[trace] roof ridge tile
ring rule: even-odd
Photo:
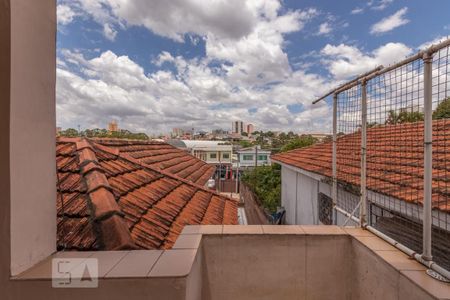
[[[136,247],[123,217],[124,215],[116,201],[112,192],[112,188],[107,179],[103,169],[98,165],[98,161],[92,145],[86,138],[76,142],[76,145],[80,168],[80,173],[86,182],[88,198],[90,202],[90,206],[93,212],[93,220],[100,230],[101,239],[106,250],[125,249],[133,249]]]

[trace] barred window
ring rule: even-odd
[[[333,221],[332,216],[332,207],[333,209],[332,199],[326,195],[322,193],[319,193],[318,201],[318,205],[319,221],[325,225],[332,225]]]

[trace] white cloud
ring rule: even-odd
[[[372,10],[383,10],[389,6],[395,0],[381,0],[379,1],[370,1],[368,4]]]
[[[364,9],[359,7],[354,8],[351,12],[351,14],[360,14],[364,12]]]
[[[77,14],[72,10],[70,6],[61,4],[57,6],[57,23],[61,25],[66,25],[72,22],[74,18]]]
[[[379,34],[387,32],[392,30],[398,27],[406,24],[410,21],[404,17],[407,11],[407,7],[404,7],[392,15],[388,17],[384,18],[380,21],[374,24],[371,28],[370,33],[373,34]]]
[[[333,75],[335,79],[340,80],[346,79],[352,76],[363,73],[380,65],[384,65],[386,66],[394,62],[401,60],[412,53],[412,49],[401,43],[389,43],[376,49],[370,53],[364,53],[356,47],[343,44],[336,46],[328,44],[321,50],[321,54],[324,56],[323,61],[328,68],[329,72]]]
[[[325,35],[329,34],[332,30],[332,29],[329,23],[327,22],[323,22],[325,23],[320,24],[319,29],[317,33],[317,35]]]
[[[117,34],[117,32],[110,24],[106,23],[103,27],[103,33],[106,38],[111,41],[114,41]]]
[[[443,41],[447,39],[447,37],[445,36],[440,36],[430,41],[428,41],[422,44],[417,47],[417,50],[423,50],[433,45]]]
[[[162,53],[154,63],[172,63],[176,68],[176,73],[160,70],[146,75],[143,68],[126,56],[118,56],[111,51],[107,51],[89,60],[78,53],[63,50],[60,57],[57,72],[57,110],[58,124],[64,128],[76,126],[81,123],[85,127],[104,127],[113,118],[118,120],[122,128],[151,133],[167,132],[174,127],[191,127],[208,130],[220,127],[229,130],[230,120],[237,118],[250,121],[261,129],[282,130],[295,128],[298,130],[319,131],[330,127],[325,125],[329,120],[323,114],[329,107],[311,106],[311,100],[328,89],[331,85],[321,76],[300,71],[292,72],[282,81],[275,85],[267,86],[263,89],[257,86],[241,85],[237,88],[226,74],[218,72],[213,68],[208,66],[208,58],[187,60],[179,56],[175,57],[166,51]],[[286,105],[301,103],[305,109],[313,109],[309,114],[303,114],[301,118],[290,113]],[[76,65],[82,74],[66,69],[68,63]],[[257,111],[250,116],[248,109],[257,107]]]
[[[253,123],[261,130],[330,131],[331,107],[324,102],[313,106],[310,101],[324,93],[335,83],[382,64],[386,65],[411,53],[411,49],[401,43],[389,43],[368,53],[348,44],[328,45],[321,50],[318,64],[322,63],[332,76],[322,75],[292,68],[286,50],[286,34],[301,31],[308,22],[320,13],[315,9],[295,10],[283,10],[281,0],[212,1],[206,6],[202,0],[147,1],[143,0],[128,1],[122,0],[74,0],[63,4],[69,5],[76,14],[83,12],[90,15],[94,21],[102,26],[104,36],[114,41],[117,32],[131,26],[142,26],[157,34],[179,42],[204,40],[207,56],[188,59],[163,50],[152,62],[157,69],[147,74],[143,67],[128,57],[109,51],[90,53],[89,60],[79,51],[60,50],[57,64],[57,109],[58,125],[65,127],[104,127],[112,119],[119,120],[121,128],[150,133],[166,132],[175,127],[190,127],[207,130],[220,127],[229,130],[230,120],[239,119]],[[318,29],[321,34],[328,34],[333,29],[347,25],[327,18]],[[304,110],[296,114],[289,112],[288,105],[301,104]],[[172,72],[166,68],[170,63]],[[249,113],[250,108],[256,112]]]

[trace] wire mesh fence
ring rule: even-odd
[[[337,132],[336,155],[337,164],[336,166],[338,183],[336,205],[346,211],[353,213],[354,216],[358,217],[359,213],[358,209],[359,195],[360,168],[361,130],[361,88],[359,85],[342,92],[338,94],[336,99],[337,103]]]
[[[336,195],[335,206],[358,218],[363,214],[368,215],[364,222],[416,252],[426,254],[426,244],[431,245],[431,254],[434,262],[450,271],[450,203],[448,197],[450,193],[450,122],[450,47],[448,43],[437,51],[433,51],[431,60],[418,55],[394,66],[364,77],[356,84],[352,84],[346,89],[339,89],[335,96],[336,105],[335,146],[336,163],[335,167],[337,183],[334,187]],[[430,211],[427,206],[431,202],[431,217],[427,217]],[[430,227],[432,233],[426,233]],[[431,201],[427,200],[431,195]]]

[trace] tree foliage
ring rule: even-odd
[[[411,112],[406,111],[402,111],[398,113],[394,110],[390,110],[388,113],[388,118],[387,116],[386,124],[391,124],[389,125],[408,123],[416,122],[425,120],[424,119],[424,114],[420,112],[415,111]]]
[[[71,127],[67,129],[60,132],[60,136],[69,137],[74,137],[83,136],[91,138],[97,137],[98,138],[111,138],[130,139],[147,140],[150,138],[144,133],[134,133],[128,130],[123,129],[119,131],[115,132],[109,132],[109,130],[96,128],[97,129],[87,129],[83,131],[79,132]]]
[[[275,164],[271,166],[262,166],[258,167],[245,171],[240,180],[244,183],[255,193],[258,198],[262,203],[263,207],[270,211],[272,213],[277,211],[277,207],[281,205],[281,167]]]
[[[293,139],[281,148],[281,152],[284,152],[296,149],[305,147],[310,146],[317,142],[315,138],[310,135],[303,135],[301,136]]]
[[[239,145],[243,148],[247,148],[253,146],[253,144],[249,141],[245,140],[241,140],[240,142],[239,140]]]
[[[450,118],[450,97],[449,97],[445,99],[437,106],[437,107],[435,111],[433,113],[433,119],[437,120],[440,119],[445,119]]]
[[[66,137],[75,137],[79,136],[79,132],[76,129],[70,128],[67,129],[60,132],[60,135]]]

